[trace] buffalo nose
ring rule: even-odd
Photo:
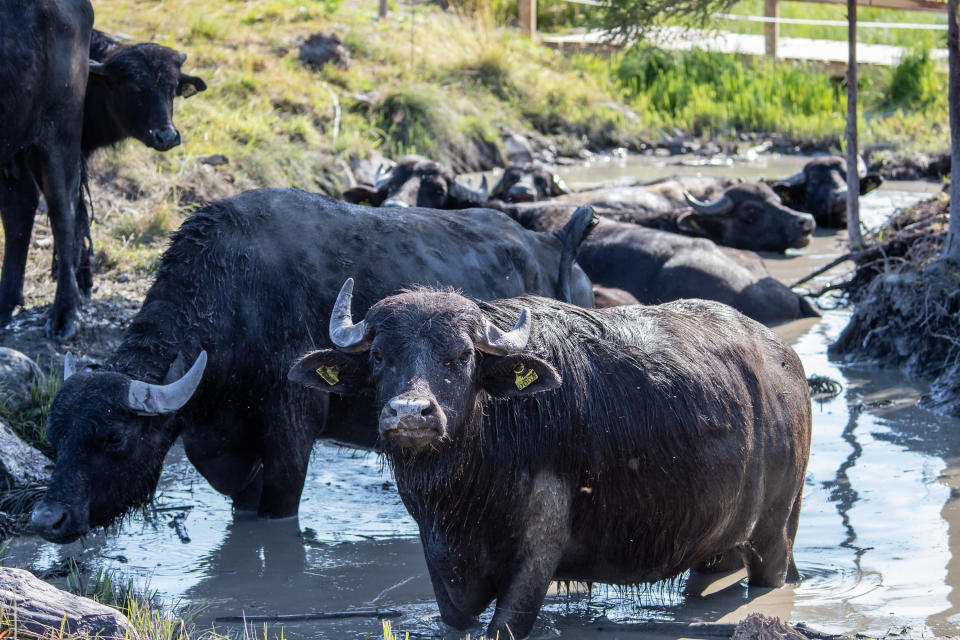
[[[168,150],[180,144],[181,140],[179,131],[173,127],[163,127],[165,128],[155,129],[149,131],[150,138],[152,145],[155,149],[163,151]]]
[[[529,185],[517,184],[508,191],[508,200],[514,202],[529,202],[535,199],[536,192]]]
[[[394,398],[388,403],[389,411],[398,421],[404,418],[409,417],[419,418],[428,416],[434,413],[435,407],[434,403],[430,400],[421,398]]]
[[[848,191],[845,187],[844,189],[838,189],[833,191],[832,196],[832,203],[835,207],[839,207],[841,204],[846,207],[846,203]]]
[[[41,502],[34,509],[31,516],[30,525],[33,531],[45,537],[60,537],[65,531],[68,520],[67,510],[62,505],[54,503]]]
[[[816,225],[814,220],[812,216],[806,216],[800,219],[800,226],[803,232],[810,232],[814,231]]]

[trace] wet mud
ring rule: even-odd
[[[570,637],[638,638],[641,634],[616,625],[643,621],[735,623],[754,610],[830,633],[902,634],[911,637],[960,634],[960,452],[960,421],[931,414],[915,405],[927,388],[898,372],[829,362],[826,351],[848,321],[849,311],[840,309],[776,328],[798,349],[808,375],[822,375],[842,383],[841,394],[814,404],[813,449],[807,475],[795,555],[803,582],[780,589],[748,589],[743,571],[705,582],[685,575],[671,582],[631,590],[604,586],[560,585],[547,601],[533,633],[534,638]],[[215,621],[226,616],[292,614],[380,608],[398,612],[392,628],[421,636],[464,637],[442,627],[414,525],[400,502],[388,470],[377,456],[321,442],[315,447],[298,520],[268,521],[232,513],[229,501],[211,489],[186,460],[178,444],[167,458],[156,503],[120,523],[64,547],[29,537],[14,538],[6,551],[6,565],[45,570],[76,557],[88,570],[107,569],[159,593],[167,601],[198,609],[197,625],[239,631],[239,625]],[[782,256],[765,256],[772,274],[790,283],[844,252],[843,233],[819,232],[810,246]],[[380,638],[380,622],[371,618],[303,622],[283,625],[286,638]],[[865,197],[866,210],[889,216],[892,203],[919,197],[901,189],[884,189]],[[643,638],[696,637],[696,632],[643,634]],[[565,177],[572,186],[588,186],[571,171]],[[839,275],[832,272],[820,277],[822,282]],[[281,630],[272,624],[270,637]]]

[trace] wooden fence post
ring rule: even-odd
[[[767,22],[764,27],[765,33],[765,52],[767,57],[776,58],[777,56],[779,33],[779,23],[775,22]],[[778,0],[764,0],[764,7],[765,17],[774,19],[779,18],[779,11]]]
[[[536,0],[519,0],[518,4],[519,8],[519,21],[522,32],[531,38],[535,38],[537,29],[536,18]]]
[[[385,19],[387,15],[388,9],[388,0],[379,0],[379,4],[378,15],[380,19]]]

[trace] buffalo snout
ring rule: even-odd
[[[72,517],[69,511],[65,506],[58,502],[43,500],[35,506],[31,515],[30,526],[33,532],[50,541],[63,544],[71,542],[88,532],[88,526],[77,518]]]
[[[509,202],[532,202],[536,200],[538,195],[536,189],[530,185],[522,183],[519,183],[515,185],[508,191],[507,198]]]
[[[166,151],[179,145],[181,141],[181,137],[179,131],[173,126],[166,127],[148,130],[148,144],[153,148],[159,151]]]
[[[420,448],[442,437],[445,432],[446,416],[434,397],[425,395],[402,394],[388,401],[381,412],[379,422],[379,429],[381,436],[391,443],[402,448]]]

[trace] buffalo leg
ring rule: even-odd
[[[315,437],[313,426],[295,408],[304,406],[293,401],[299,391],[291,391],[288,386],[273,402],[269,402],[262,408],[265,422],[274,421],[265,427],[262,458],[263,462],[263,487],[258,510],[260,516],[275,518],[285,518],[297,515],[310,455]]]
[[[437,570],[427,554],[426,560],[430,577],[441,618],[444,623],[458,630],[463,631],[476,624],[479,612],[486,608],[492,598],[492,594],[484,600],[483,606],[476,612],[465,611],[454,603],[444,583],[443,577]]]
[[[744,554],[750,585],[758,587],[782,587],[790,573],[791,566],[795,575],[796,569],[793,559],[792,549],[799,513],[799,495],[791,504],[791,509],[786,520],[759,523],[744,548]]]
[[[0,176],[0,212],[5,236],[3,265],[0,277],[0,326],[9,322],[16,307],[24,305],[23,290],[24,276],[30,241],[39,195],[37,187],[30,172],[17,160],[21,165],[18,170],[8,177]]]
[[[802,498],[802,486],[795,499],[787,526],[787,533],[789,549],[788,553],[789,557],[789,562],[786,577],[786,581],[791,582],[799,582],[801,578],[794,559],[793,550],[793,546],[799,522]]]
[[[498,589],[496,610],[487,630],[487,637],[520,638],[529,634],[536,620],[550,584],[559,565],[567,542],[570,528],[570,489],[554,475],[543,472],[535,478],[532,490],[527,502],[526,516],[529,523],[525,530],[518,550],[515,556],[518,560],[515,570]]]
[[[78,309],[80,296],[75,277],[77,257],[75,232],[77,208],[80,191],[79,147],[74,154],[69,153],[69,144],[44,150],[41,162],[42,190],[47,201],[55,245],[59,256],[57,267],[57,286],[54,302],[46,324],[46,336],[59,340],[67,340],[76,333],[78,326]]]

